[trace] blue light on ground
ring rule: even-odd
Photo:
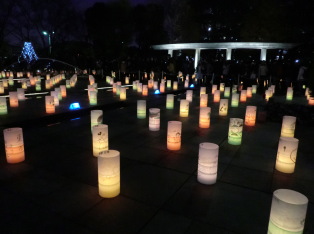
[[[190,88],[194,88],[194,84],[192,84],[191,83]]]
[[[70,109],[71,110],[75,110],[80,109],[80,104],[76,102],[77,103],[74,103],[70,104],[69,110]]]
[[[157,90],[153,93],[156,94],[160,94],[160,92],[161,91]]]

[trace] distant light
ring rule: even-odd
[[[160,92],[161,91],[157,90],[153,93],[156,94],[160,94]]]
[[[48,35],[48,32],[46,31],[41,32],[45,35]]]
[[[297,59],[296,58],[295,63],[299,63],[299,59]]]
[[[72,119],[71,120],[71,121],[80,119],[80,117]]]
[[[213,29],[210,27],[208,27],[208,31],[211,31]]]
[[[69,109],[72,110],[80,109],[80,104],[76,102],[77,103],[74,103],[70,104],[70,105]]]
[[[194,84],[192,84],[191,83],[190,88],[194,88]]]

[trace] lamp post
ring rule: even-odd
[[[48,36],[49,51],[50,56],[51,54],[52,49],[51,38],[51,34],[54,34],[54,31],[50,32],[46,31],[41,32],[44,34],[42,35]]]

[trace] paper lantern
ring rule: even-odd
[[[296,117],[292,116],[283,116],[282,122],[281,133],[281,137],[294,137],[295,128],[296,122]]]
[[[95,91],[90,91],[89,100],[90,105],[97,105],[97,92]]]
[[[6,97],[0,97],[0,115],[3,115],[8,113],[7,108],[7,104]]]
[[[237,118],[230,118],[229,126],[228,139],[228,143],[232,145],[240,145],[242,141],[243,122],[243,119]]]
[[[204,143],[200,143],[199,147],[198,164],[198,168],[197,179],[200,183],[209,185],[212,184],[216,183],[217,178],[218,164],[219,145],[212,143],[206,142]]]
[[[59,101],[62,100],[61,88],[55,88],[55,90],[57,93]]]
[[[269,222],[268,229],[268,233],[279,234],[299,234],[303,233],[307,210],[308,204],[308,198],[302,194],[298,192],[292,190],[286,189],[279,189],[274,191],[272,201]]]
[[[222,99],[220,100],[219,111],[219,116],[227,116],[228,112],[228,99]]]
[[[189,113],[189,101],[184,99],[181,99],[180,102],[180,117],[188,117]]]
[[[0,94],[4,94],[4,87],[2,81],[0,84],[1,84],[0,87]]]
[[[173,109],[174,107],[174,95],[172,94],[167,94],[166,99],[166,109]]]
[[[234,93],[232,94],[231,103],[231,107],[238,107],[239,103],[239,94],[238,93]]]
[[[266,90],[265,93],[265,100],[268,101],[271,96],[272,98],[272,90]]]
[[[154,81],[151,79],[149,80],[148,81],[148,87],[149,89],[153,88]]]
[[[17,163],[21,162],[25,160],[24,144],[22,128],[8,128],[3,130],[4,136],[6,159],[8,163]]]
[[[257,90],[257,85],[252,85],[252,94],[256,94]]]
[[[35,90],[37,91],[41,91],[41,81],[37,81],[35,84]]]
[[[115,150],[108,150],[106,151],[102,151],[99,155],[97,161],[98,159],[98,181],[99,195],[102,197],[106,198],[110,198],[118,196],[120,193],[120,152]]]
[[[252,87],[247,87],[247,97],[250,98],[252,97]]]
[[[142,88],[142,94],[143,96],[147,96],[148,94],[148,86],[147,85],[143,85]]]
[[[50,94],[50,96],[54,97],[54,106],[59,106],[59,104],[58,93],[55,91],[51,91]]]
[[[163,93],[165,92],[165,83],[161,82],[160,85],[160,92]]]
[[[61,94],[62,98],[65,98],[67,96],[66,87],[65,85],[60,85]]]
[[[51,88],[51,84],[50,80],[45,80],[45,87],[46,89],[50,89]]]
[[[291,137],[280,137],[278,147],[276,162],[275,168],[279,171],[285,173],[292,173],[294,172],[297,154],[298,144],[299,140],[295,138]]]
[[[125,84],[129,84],[129,77],[125,77]]]
[[[224,97],[225,97],[229,98],[230,96],[230,87],[225,87],[224,93]]]
[[[9,99],[10,107],[18,107],[18,105],[19,107],[18,96],[17,92],[9,92]]]
[[[189,80],[185,80],[184,83],[184,88],[188,88],[189,86]]]
[[[126,100],[126,88],[125,87],[121,87],[120,90],[120,100]]]
[[[159,131],[160,127],[160,109],[158,108],[150,108],[149,111],[149,130],[152,131]]]
[[[247,126],[255,126],[256,119],[256,115],[257,107],[255,106],[247,106],[246,109],[245,118],[245,122],[243,123]]]
[[[91,119],[91,132],[92,130],[95,125],[99,125],[103,123],[103,111],[101,110],[91,110],[91,115],[90,113]]]
[[[137,87],[137,91],[138,93],[142,93],[143,91],[143,84],[138,82]]]
[[[217,103],[220,102],[220,90],[216,90],[214,93],[214,95],[213,102]]]
[[[217,85],[212,85],[212,92],[211,92],[214,96],[214,94],[217,89]]]
[[[3,83],[3,85],[6,89],[8,86],[8,80],[7,79],[3,79],[2,81]]]
[[[146,117],[146,100],[137,100],[137,118],[140,119],[145,119]]]
[[[45,96],[45,101],[46,113],[51,114],[51,113],[55,113],[55,108],[54,97],[52,96]]]
[[[182,122],[178,121],[168,121],[167,138],[167,149],[170,150],[180,150],[181,146],[181,138],[182,126]]]
[[[116,95],[119,96],[120,96],[121,84],[120,86],[117,82],[116,87]],[[95,91],[96,91],[96,90],[95,89]]]
[[[220,83],[219,88],[220,92],[224,92],[225,84],[226,83]]]
[[[134,89],[136,92],[137,88],[137,81],[133,81],[132,84],[133,91]]]
[[[173,90],[177,90],[178,88],[178,83],[179,82],[175,81],[173,83]]]
[[[186,100],[190,102],[192,102],[193,98],[193,90],[187,90],[186,93]]]
[[[23,88],[17,88],[17,92],[18,100],[25,100],[25,92]]]
[[[98,155],[99,157],[100,152],[108,150],[108,125],[103,124],[100,124],[93,126],[92,130],[93,148],[93,156],[97,157]]]
[[[200,97],[202,94],[206,94],[206,87],[200,87]]]
[[[156,81],[154,81],[153,88],[154,90],[158,90],[158,82]]]
[[[208,103],[208,94],[201,94],[200,99],[200,107],[207,107]]]
[[[247,90],[241,90],[240,97],[240,102],[246,102],[247,98]]]
[[[12,86],[14,85],[14,82],[13,77],[9,77],[8,82],[9,85]]]
[[[235,93],[237,93],[237,85],[233,85],[232,88],[232,94]]]
[[[202,107],[200,108],[199,121],[199,127],[202,128],[209,128],[210,126],[210,122],[211,108],[209,107]]]
[[[171,87],[171,80],[167,80],[167,89],[170,89]]]
[[[292,87],[288,87],[287,90],[286,96],[286,100],[291,101],[293,98],[293,88]]]
[[[314,105],[314,97],[310,97],[308,100],[308,104],[310,105]]]

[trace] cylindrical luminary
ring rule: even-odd
[[[252,87],[247,87],[247,97],[250,98],[252,97]]]
[[[25,100],[25,90],[22,88],[17,88],[18,101],[19,100]]]
[[[210,122],[211,108],[209,107],[202,107],[200,108],[199,121],[199,127],[202,128],[209,128],[210,126]]]
[[[148,94],[148,86],[146,85],[142,85],[142,94],[143,96],[147,96]]]
[[[148,87],[149,89],[153,88],[154,81],[155,80],[151,79],[149,80],[148,81]]]
[[[220,102],[220,90],[216,90],[214,93],[214,95],[213,102],[217,103]]]
[[[181,146],[181,138],[182,126],[182,122],[178,121],[168,121],[167,138],[167,149],[172,150],[180,150]]]
[[[125,84],[129,84],[129,77],[125,77]]]
[[[189,101],[184,99],[181,99],[180,102],[180,117],[188,117],[189,113]]]
[[[106,198],[110,198],[118,196],[120,193],[120,152],[115,150],[109,150],[105,151],[101,151],[99,155],[97,161],[98,159],[98,181],[99,195],[102,197]]]
[[[279,234],[299,234],[303,233],[304,225],[306,218],[307,209],[308,205],[308,198],[302,194],[293,190],[285,189],[278,189],[273,192],[273,196],[272,201],[269,222],[268,229],[268,233]]]
[[[202,94],[206,94],[206,87],[200,87],[200,97]]]
[[[158,90],[159,84],[158,86],[158,81],[154,81],[153,88],[154,90]]]
[[[225,97],[229,98],[230,96],[230,87],[225,87],[224,93],[224,97]]]
[[[149,111],[149,130],[152,131],[159,131],[160,127],[160,109],[158,108],[150,108]]]
[[[246,102],[247,98],[247,90],[241,90],[240,97],[240,102]]]
[[[188,88],[189,86],[189,80],[185,80],[184,83],[184,88]]]
[[[256,118],[257,107],[255,106],[248,106],[246,107],[245,120],[245,125],[248,126],[255,126]]]
[[[172,94],[167,94],[166,99],[166,109],[173,109],[174,107],[174,95]]]
[[[173,83],[173,90],[177,90],[178,88],[178,83],[179,82],[175,81]]]
[[[46,113],[51,114],[51,113],[55,113],[55,108],[54,97],[52,96],[45,96],[45,101]]]
[[[237,118],[230,118],[229,126],[228,139],[228,143],[232,145],[240,145],[242,141],[243,122],[243,119]]]
[[[132,84],[133,91],[134,89],[136,92],[137,88],[137,81],[133,81]]]
[[[269,89],[265,91],[265,100],[268,101],[271,96],[272,98],[272,90],[269,90]]]
[[[121,87],[120,90],[120,100],[126,100],[126,88],[125,87]]]
[[[232,93],[231,103],[231,107],[238,107],[239,103],[239,94],[237,93]]]
[[[62,98],[65,98],[67,96],[66,87],[65,85],[60,85],[61,94]]]
[[[139,82],[137,84],[137,91],[138,93],[142,93],[143,89],[143,84]]]
[[[96,125],[102,124],[103,122],[103,111],[101,110],[91,110],[91,115],[90,113],[91,119],[91,132],[93,128]]]
[[[309,97],[308,102],[309,105],[314,105],[314,97]]]
[[[171,80],[167,80],[167,89],[170,89],[171,87]]]
[[[108,125],[102,124],[97,125],[93,126],[92,132],[93,146],[93,156],[98,157],[100,153],[100,152],[105,151],[109,149],[108,142]]]
[[[140,119],[145,119],[146,117],[146,100],[137,100],[137,118]]]
[[[197,179],[200,183],[209,185],[212,184],[216,183],[217,178],[218,164],[219,145],[212,143],[206,142],[204,143],[200,143],[199,147],[198,164],[198,168]]]
[[[220,92],[224,92],[225,84],[226,83],[220,83],[219,88]]]
[[[0,97],[0,115],[3,115],[8,113],[7,108],[7,104],[6,97]]]
[[[295,138],[291,137],[280,137],[278,147],[276,162],[275,168],[279,171],[285,173],[292,173],[294,172],[297,155],[297,152],[299,140]]]
[[[228,99],[222,99],[220,100],[219,109],[219,116],[227,116],[228,112]]]
[[[232,94],[235,93],[237,93],[238,87],[238,85],[233,85],[232,88]]]
[[[296,124],[296,117],[292,116],[283,116],[282,122],[281,133],[281,137],[294,137],[295,128]]]
[[[89,95],[89,99],[90,105],[97,105],[97,92],[95,91],[90,91]]]
[[[18,99],[18,95],[16,91],[12,92],[14,91],[10,92],[9,93],[9,99],[10,107],[18,107],[19,105]]]
[[[194,101],[193,100],[193,90],[187,90],[186,93],[186,100],[190,102]]]
[[[35,90],[37,91],[41,91],[41,81],[37,81],[35,84]]]
[[[200,107],[207,107],[208,103],[208,94],[201,94],[200,99]]]
[[[257,85],[252,85],[252,94],[256,94],[257,90]]]
[[[293,98],[293,88],[292,87],[288,87],[287,90],[286,96],[286,100],[291,101]]]
[[[55,91],[51,91],[50,94],[50,96],[54,97],[54,106],[59,106],[59,104],[58,93]]]
[[[6,128],[8,129],[4,129],[3,134],[4,132],[5,149],[6,155],[6,159],[8,163],[17,163],[21,162],[25,160],[24,144],[22,128]]]
[[[212,92],[211,92],[214,96],[214,94],[217,89],[217,85],[212,85]]]
[[[165,83],[161,82],[160,85],[160,92],[163,93],[165,92]]]

